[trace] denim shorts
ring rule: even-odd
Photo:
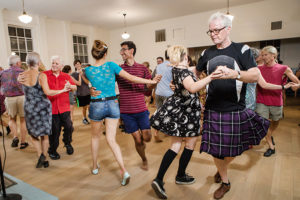
[[[117,119],[121,118],[120,117],[120,113],[119,104],[117,99],[113,100],[108,100],[97,102],[90,102],[89,113],[89,118],[94,121],[101,121],[106,118]]]
[[[139,130],[145,130],[150,129],[149,112],[147,109],[146,111],[138,113],[130,114],[126,114],[122,113],[121,116],[122,121],[123,119],[125,130],[125,132],[131,134],[129,133],[133,133]]]

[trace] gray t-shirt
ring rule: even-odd
[[[79,96],[85,96],[90,95],[90,90],[88,84],[87,85],[81,77],[82,82],[81,80],[81,86],[77,86],[77,88],[76,95]],[[70,75],[78,81],[79,79],[79,74],[78,72],[74,72]]]

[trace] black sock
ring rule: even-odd
[[[181,156],[179,161],[179,165],[177,175],[179,177],[181,177],[185,175],[185,172],[188,164],[190,160],[194,150],[189,150],[191,149],[184,148],[184,150]]]
[[[165,153],[165,154],[163,158],[157,175],[156,179],[158,179],[162,181],[165,174],[167,170],[177,155],[177,153],[175,152],[170,149]]]
[[[9,126],[6,127],[7,132],[7,136],[11,131],[11,130]]]

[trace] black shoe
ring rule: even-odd
[[[11,146],[12,147],[18,147],[19,139],[17,137],[13,138],[13,140]]]
[[[44,168],[48,168],[49,166],[49,161],[44,161],[43,166]]]
[[[56,160],[60,159],[60,155],[55,151],[54,153],[52,152],[50,152],[50,154],[48,150],[49,155],[49,156],[52,160]]]
[[[72,155],[74,152],[74,150],[71,144],[67,144],[65,145],[66,149],[66,153],[69,155]]]
[[[274,139],[273,136],[271,136],[272,144],[275,145]]]
[[[185,185],[194,183],[195,182],[195,178],[191,176],[190,176],[187,174],[185,174],[185,175],[181,177],[178,176],[177,175],[175,180],[176,184],[178,184]]]
[[[21,143],[20,145],[20,149],[24,149],[28,147],[29,145],[26,141],[25,143]]]
[[[157,196],[162,199],[167,199],[167,195],[164,188],[163,187],[164,183],[160,180],[158,179],[154,179],[151,185]]]
[[[264,154],[265,157],[269,157],[273,154],[275,154],[275,149],[273,149],[273,150],[269,148],[268,150],[267,148],[267,150]]]
[[[36,165],[36,168],[41,168],[44,164],[46,158],[43,154],[43,152],[40,156],[38,161]]]
[[[9,135],[10,134],[11,130],[9,126],[6,127],[7,135]]]
[[[1,131],[0,134],[1,137],[3,135]]]

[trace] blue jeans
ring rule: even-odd
[[[89,113],[89,118],[94,121],[101,121],[106,118],[117,119],[121,118],[120,117],[120,113],[118,100],[117,99],[115,100],[108,100],[97,102],[90,102]]]

